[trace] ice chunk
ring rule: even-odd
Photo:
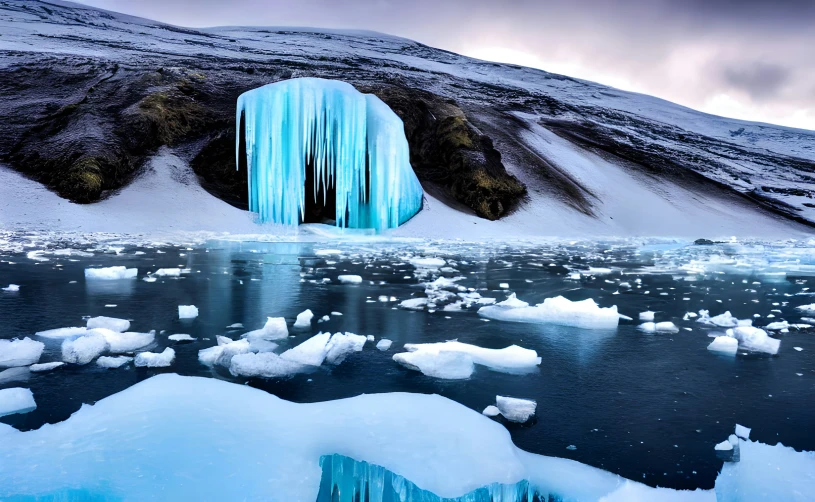
[[[800,310],[805,313],[810,314],[815,313],[815,303],[807,305],[802,305],[795,308],[798,310]]]
[[[234,323],[226,327],[228,329],[243,329],[244,327],[245,326],[241,323]]]
[[[82,365],[90,363],[91,361],[109,348],[108,342],[103,334],[92,332],[74,339],[68,339],[63,342],[61,347],[62,357],[65,362]]]
[[[134,357],[124,356],[101,356],[96,360],[96,364],[100,367],[109,369],[113,369],[118,368],[132,361]]]
[[[749,439],[751,429],[741,425],[737,424],[736,423],[735,430],[735,435],[740,438],[745,440]]]
[[[247,353],[235,355],[231,360],[229,368],[230,373],[235,376],[269,378],[273,378],[290,376],[304,370],[304,366],[302,364],[285,359],[271,352],[264,352],[262,353]]]
[[[709,312],[706,310],[700,310],[697,322],[704,324],[722,327],[750,326],[752,324],[752,320],[740,320],[731,315],[729,311],[719,315],[712,317],[709,316]]]
[[[319,333],[298,345],[282,353],[281,358],[301,364],[313,366],[320,366],[325,359],[327,352],[327,345],[331,337],[331,333]]]
[[[496,303],[495,306],[499,307],[508,308],[524,308],[530,305],[526,302],[522,301],[517,298],[515,293],[511,293],[507,299],[501,302]]]
[[[780,330],[788,330],[790,326],[788,322],[786,321],[780,321],[778,322],[774,322],[769,324],[763,327],[765,328],[762,329],[775,331]]]
[[[193,305],[178,305],[178,311],[179,319],[190,319],[198,317],[198,308]]]
[[[245,333],[242,337],[249,338],[250,342],[265,341],[283,339],[289,335],[285,318],[281,317],[267,317],[267,321],[263,328]]]
[[[28,367],[11,367],[0,372],[0,384],[5,384],[10,382],[23,381],[27,381],[29,378],[31,373]]]
[[[9,292],[18,292],[20,288],[20,286],[15,284],[10,284],[6,287],[0,289],[2,289],[2,291]]]
[[[416,268],[423,269],[436,269],[442,267],[446,264],[445,260],[440,258],[428,257],[421,257],[417,258],[413,258],[408,262]]]
[[[707,349],[711,351],[716,352],[734,355],[738,352],[738,340],[729,336],[718,336],[708,345]]]
[[[517,307],[514,298],[509,306],[499,304],[482,307],[478,310],[478,314],[486,318],[508,321],[539,323],[549,323],[574,327],[599,329],[614,328],[618,325],[619,315],[616,306],[603,308],[598,306],[594,300],[571,301],[561,296],[553,298],[547,298],[544,302],[533,307]]]
[[[32,393],[29,389],[17,387],[15,388],[0,389],[0,417],[13,414],[21,414],[33,411],[37,407]]]
[[[644,332],[649,333],[679,333],[679,328],[675,326],[672,322],[667,321],[665,322],[658,322],[660,323],[648,322],[644,323],[638,326],[638,329]]]
[[[65,363],[57,361],[58,362],[51,362],[31,365],[29,368],[29,371],[37,373],[50,371],[58,367],[65,365]]]
[[[654,318],[655,312],[651,311],[644,311],[646,312],[641,312],[639,315],[639,320],[646,321],[654,321]]]
[[[720,443],[716,444],[714,448],[717,451],[729,451],[733,450],[733,445],[727,440],[725,440]]]
[[[169,367],[175,358],[175,351],[171,348],[167,347],[161,353],[143,352],[136,355],[134,362],[135,366],[140,367]]]
[[[376,348],[381,351],[388,351],[392,344],[392,340],[382,338],[376,345]]]
[[[358,284],[362,283],[362,277],[358,275],[339,275],[338,278],[339,281],[344,284]]]
[[[393,360],[406,367],[420,372],[428,376],[445,379],[466,379],[470,377],[474,370],[473,360],[471,356],[465,353],[459,352],[417,350],[412,352],[398,353],[393,356]]]
[[[129,269],[124,266],[112,266],[114,267],[100,268],[95,269],[91,268],[85,269],[85,276],[86,280],[109,280],[134,279],[137,277],[138,271],[135,267]]]
[[[728,330],[727,334],[737,339],[740,347],[750,351],[763,352],[774,355],[778,352],[780,345],[780,340],[771,338],[764,330],[749,326],[742,326]]]
[[[496,406],[501,414],[508,420],[515,422],[522,423],[526,422],[535,414],[537,403],[533,400],[515,398],[497,395],[496,398]]]
[[[488,405],[482,412],[483,415],[487,416],[492,417],[496,416],[500,414],[500,411],[496,406],[492,405]]]
[[[224,367],[229,368],[233,356],[240,354],[251,352],[251,346],[249,340],[243,339],[234,341],[230,341],[211,349],[218,349],[210,352],[205,352],[207,349],[199,351],[199,361],[204,362],[207,360],[210,355],[215,355],[214,363]],[[204,353],[204,358],[202,361],[202,353]],[[219,337],[219,344],[221,341]]]
[[[167,336],[169,337],[167,338],[172,341],[178,342],[189,341],[194,341],[198,339],[193,337],[192,337],[188,334],[175,334]]]
[[[485,366],[497,371],[513,373],[529,371],[537,367],[541,361],[534,350],[525,349],[515,345],[499,349],[489,349],[455,341],[448,341],[439,343],[415,344],[405,344],[405,348],[408,352],[392,356],[394,360],[412,369],[416,369],[430,376],[438,376],[442,378],[453,378],[445,375],[452,375],[456,378],[467,378],[473,373],[472,363]],[[455,357],[448,354],[459,354],[467,357]]]
[[[309,309],[308,309],[298,314],[295,322],[293,327],[298,328],[306,328],[311,326],[311,321],[313,317],[313,312]]]
[[[410,299],[407,299],[400,302],[399,307],[410,310],[421,310],[426,306],[428,302],[428,298],[414,298]]]
[[[325,360],[330,364],[340,364],[347,356],[353,352],[360,352],[367,340],[365,336],[355,334],[346,332],[347,333],[334,333],[327,344]]]
[[[36,363],[40,358],[45,346],[42,342],[36,341],[27,337],[21,340],[19,339],[8,340],[0,339],[0,368],[9,367],[27,366]]]
[[[105,328],[117,332],[123,332],[128,330],[130,326],[130,320],[120,319],[102,316],[89,318],[87,321],[87,328]]]
[[[109,351],[115,354],[130,352],[137,350],[153,343],[155,338],[155,331],[151,331],[147,333],[131,332],[119,333],[103,328],[99,328],[91,331],[93,333],[98,333],[104,336],[109,346]]]
[[[161,268],[157,270],[151,275],[161,277],[180,277],[182,270],[179,268]]]
[[[88,333],[88,329],[85,327],[67,327],[65,328],[58,328],[34,333],[36,336],[53,339],[71,338],[83,335]]]
[[[238,99],[236,113],[237,124],[245,123],[245,151],[236,141],[236,159],[245,156],[249,181],[249,210],[258,214],[259,221],[295,225],[299,224],[305,209],[306,197],[330,190],[335,194],[334,209],[337,227],[386,229],[396,227],[409,219],[421,208],[423,192],[410,163],[408,144],[401,119],[384,103],[373,95],[361,93],[345,82],[315,78],[294,78],[266,85],[241,94]],[[306,169],[312,169],[313,186],[306,186]]]

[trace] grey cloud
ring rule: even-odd
[[[729,85],[746,92],[756,101],[764,101],[776,97],[785,84],[790,80],[791,73],[788,69],[778,65],[759,61],[740,66],[727,67],[723,69],[722,75],[725,82]]]

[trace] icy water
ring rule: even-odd
[[[815,248],[812,243],[691,245],[679,244],[528,244],[481,246],[451,243],[375,243],[361,244],[261,243],[212,241],[194,246],[69,243],[36,245],[20,240],[0,253],[0,285],[20,284],[18,293],[0,292],[0,338],[31,337],[39,330],[84,325],[83,316],[107,316],[132,319],[131,331],[165,330],[147,350],[175,347],[177,360],[167,369],[123,368],[108,371],[95,365],[62,367],[47,373],[31,374],[23,381],[0,383],[0,388],[23,386],[32,389],[39,407],[32,413],[2,417],[0,421],[25,430],[66,419],[84,403],[93,403],[162,371],[245,382],[296,403],[322,401],[369,393],[400,391],[441,394],[479,412],[501,395],[533,399],[538,403],[536,419],[524,425],[505,423],[517,445],[531,452],[574,459],[647,484],[677,488],[711,488],[721,464],[712,447],[729,435],[737,422],[753,429],[751,438],[774,445],[777,441],[800,450],[815,450],[815,329],[800,328],[774,335],[782,340],[778,356],[744,353],[731,357],[708,352],[709,334],[724,331],[681,318],[688,312],[707,308],[713,316],[728,311],[761,327],[772,321],[807,322],[797,306],[815,303],[809,289],[815,277]],[[262,327],[268,316],[285,316],[293,336],[281,342],[281,351],[320,331],[345,331],[394,340],[390,351],[379,351],[372,342],[337,366],[325,365],[312,372],[274,380],[234,378],[225,369],[199,364],[197,351],[215,345],[216,334],[237,339],[242,332]],[[607,330],[489,321],[478,316],[476,307],[457,312],[398,309],[398,301],[424,295],[423,283],[440,277],[463,277],[457,283],[501,302],[512,292],[531,305],[561,294],[572,300],[591,298],[636,319]],[[536,350],[543,363],[531,374],[505,374],[478,367],[470,380],[440,380],[403,367],[391,359],[405,344],[451,340],[497,349],[513,344]],[[138,280],[85,281],[84,268],[121,265],[139,268]],[[657,311],[656,321],[674,321],[680,333],[648,335],[636,329],[638,312]],[[148,273],[167,266],[189,269],[183,276],[145,282]],[[310,329],[291,329],[295,316],[307,308],[316,314]],[[445,267],[419,270],[409,262],[422,257],[444,258]],[[60,360],[59,340],[43,340],[47,346],[40,362]],[[179,320],[177,306],[193,304],[200,310],[196,320]],[[340,284],[337,275],[360,274],[362,285]],[[166,337],[177,332],[197,337],[192,343],[174,343]],[[243,322],[243,331],[225,328]]]

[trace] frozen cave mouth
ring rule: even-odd
[[[373,228],[379,230],[397,227],[421,210],[423,191],[410,163],[410,153],[402,121],[387,105],[374,95],[364,94],[345,82],[315,78],[301,78],[282,81],[248,91],[239,97],[237,105],[236,167],[247,172],[249,209],[256,214],[258,222],[291,225],[306,223],[327,223],[346,228]]]

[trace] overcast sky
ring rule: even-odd
[[[303,26],[368,29],[406,37],[430,45],[474,57],[529,66],[657,96],[709,113],[815,130],[815,0],[338,0],[81,0],[87,4],[184,26],[197,27],[230,25]]]

